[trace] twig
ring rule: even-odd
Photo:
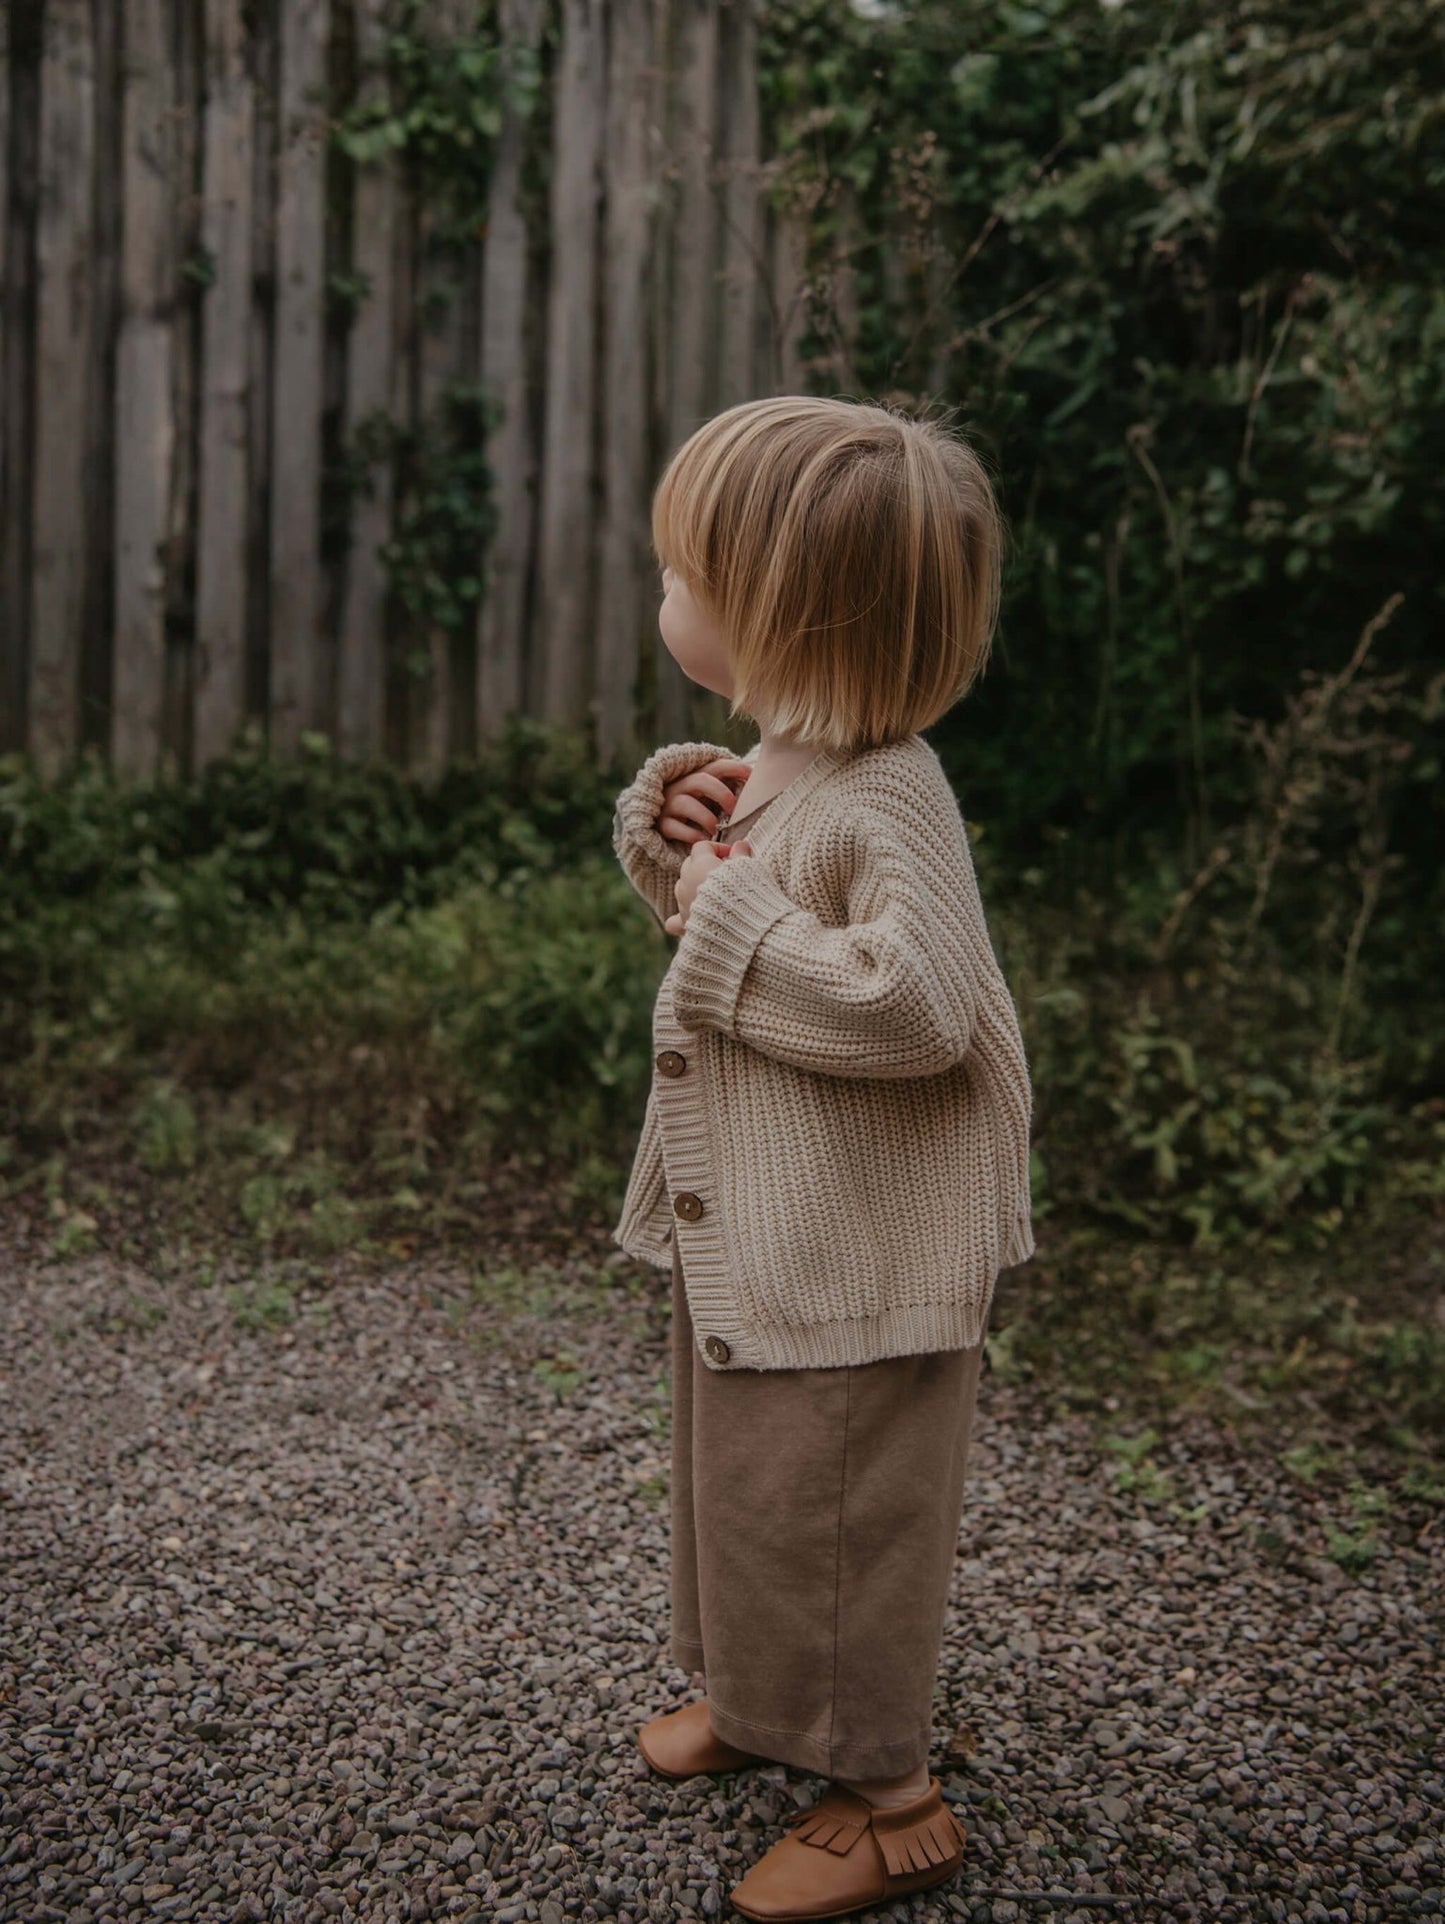
[[[1206,887],[1227,864],[1233,852],[1226,841],[1215,847],[1208,859],[1191,882],[1179,892],[1153,946],[1152,957],[1155,962],[1163,962],[1186,913]]]
[[[1287,734],[1292,726],[1297,746],[1312,747],[1329,725],[1331,704],[1353,680],[1382,629],[1390,622],[1404,599],[1402,592],[1393,592],[1364,628],[1347,663],[1333,676],[1323,679],[1312,694],[1278,731],[1278,750],[1282,763],[1288,747]],[[1252,951],[1273,876],[1298,803],[1308,798],[1309,790],[1285,780],[1270,834],[1256,870],[1255,893],[1246,926],[1246,954]]]
[[[1258,407],[1272,377],[1293,320],[1296,303],[1304,283],[1297,283],[1289,292],[1273,345],[1265,363],[1253,385],[1248,406],[1244,435],[1237,465],[1237,476],[1242,481],[1245,477],[1251,451]]]

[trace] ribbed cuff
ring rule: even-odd
[[[665,840],[655,827],[667,784],[713,760],[733,754],[726,746],[703,742],[668,744],[649,756],[632,782],[616,799],[613,826],[613,847],[620,860],[628,844],[653,862],[677,875],[688,852]]]
[[[747,968],[769,928],[796,908],[755,856],[726,857],[696,890],[670,970],[673,1005],[676,1018],[687,1030],[714,1029],[730,1035],[735,1032],[736,1007]]]

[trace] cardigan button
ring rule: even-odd
[[[674,1201],[674,1210],[677,1215],[687,1220],[694,1221],[700,1218],[703,1212],[703,1205],[700,1198],[692,1192],[679,1192]]]
[[[685,1056],[674,1050],[665,1050],[656,1057],[656,1065],[660,1072],[670,1077],[677,1077],[684,1073],[686,1065]]]
[[[724,1340],[717,1336],[711,1335],[705,1339],[703,1347],[708,1357],[713,1361],[721,1364],[727,1362],[730,1357],[730,1347]]]

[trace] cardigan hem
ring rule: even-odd
[[[851,1317],[810,1324],[757,1324],[748,1333],[746,1361],[735,1360],[731,1366],[714,1365],[703,1350],[698,1353],[706,1366],[723,1375],[741,1368],[764,1370],[858,1366],[911,1354],[978,1347],[985,1338],[993,1293],[992,1285],[983,1300],[926,1305],[905,1304],[873,1316]]]

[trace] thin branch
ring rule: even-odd
[[[1304,283],[1296,283],[1287,297],[1284,312],[1276,330],[1275,339],[1266,362],[1253,384],[1246,418],[1245,431],[1237,466],[1237,477],[1244,480],[1249,461],[1259,405],[1272,377],[1293,321],[1296,304],[1302,292]]]

